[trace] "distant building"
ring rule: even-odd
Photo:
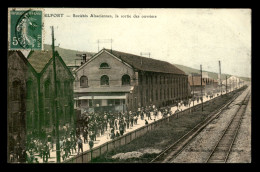
[[[243,80],[239,78],[234,76],[230,76],[230,77],[224,80],[222,80],[222,85],[225,86],[227,85],[227,89],[231,89],[233,90],[235,88],[241,87],[244,83],[244,81]]]
[[[214,79],[209,77],[207,72],[203,72],[202,75],[202,84],[201,81],[201,74],[195,73],[190,74],[188,77],[189,84],[191,88],[191,91],[197,94],[200,94],[202,88],[203,93],[206,93],[214,91],[218,86],[218,81]]]
[[[76,101],[76,108],[81,109],[87,108],[85,109],[93,108],[103,110],[119,111],[130,110],[135,110],[139,107],[144,107],[153,104],[157,106],[163,106],[175,103],[178,100],[186,99],[190,94],[188,87],[188,76],[182,71],[173,65],[167,62],[116,51],[114,50],[103,49],[95,55],[75,71],[74,93],[74,97]]]

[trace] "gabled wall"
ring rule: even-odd
[[[124,64],[118,60],[110,54],[105,51],[104,50],[101,54],[96,57],[92,59],[86,64],[76,72],[75,82],[75,86],[74,89],[80,89],[80,77],[84,75],[85,76],[87,76],[88,80],[88,86],[91,87],[103,87],[101,86],[100,85],[100,79],[102,75],[107,75],[109,78],[109,85],[110,87],[115,86],[122,86],[122,80],[121,82],[122,77],[124,74],[128,74],[130,76],[131,80],[131,85],[135,85],[136,83],[135,79],[136,75],[132,68]],[[102,63],[103,63],[105,62],[111,67],[107,69],[100,69],[101,62]]]

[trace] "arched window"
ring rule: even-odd
[[[70,95],[70,89],[71,91],[70,86],[70,81],[64,81],[64,96],[66,96]]]
[[[109,85],[109,77],[107,75],[103,75],[101,78],[100,83],[102,85]]]
[[[87,87],[88,85],[88,78],[85,76],[81,76],[80,81],[80,87]]]
[[[110,68],[110,66],[106,63],[105,62],[101,64],[100,67],[101,68]]]
[[[57,95],[59,96],[63,96],[63,90],[61,86],[61,82],[58,80],[57,82],[56,80],[57,90]]]
[[[123,75],[122,78],[122,85],[130,85],[130,76],[128,75]]]
[[[26,82],[26,90],[27,96],[26,94],[26,99],[31,99],[32,97],[32,81],[30,80]]]
[[[45,81],[44,85],[44,89],[45,93],[44,91],[45,98],[49,98],[50,96],[50,83],[47,79],[47,81]]]
[[[16,101],[21,99],[21,82],[17,80],[15,81],[13,81],[12,86],[12,100]]]

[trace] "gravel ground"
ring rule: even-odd
[[[157,154],[161,152],[162,150],[151,148],[145,148],[141,149],[137,150],[139,151],[135,151],[124,153],[119,153],[113,156],[112,155],[112,159],[118,159],[116,158],[122,159],[137,158],[138,158],[144,155],[145,154],[152,154],[156,153]]]
[[[233,146],[227,162],[232,163],[251,163],[251,99],[250,99],[244,116],[242,122],[236,139]]]
[[[238,96],[236,100],[230,104],[226,110],[216,119],[214,120],[199,133],[196,138],[194,138],[192,142],[173,160],[173,163],[204,163],[207,159],[211,151],[215,145],[217,140],[220,138],[226,127],[239,107],[239,105],[238,105],[243,99],[248,91],[248,88],[247,90],[243,92],[240,96]],[[243,145],[248,145],[247,141],[246,143],[243,143]],[[245,136],[241,136],[242,138]]]

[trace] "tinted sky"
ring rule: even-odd
[[[98,48],[97,39],[113,39],[112,49],[129,53],[140,55],[141,51],[145,53],[150,52],[152,58],[158,59],[199,69],[201,63],[203,66],[203,70],[218,72],[218,62],[220,59],[222,66],[222,73],[233,74],[231,75],[251,77],[251,10],[247,9],[45,9],[45,14],[64,14],[63,17],[45,17],[44,21],[45,33],[45,44],[51,44],[51,31],[50,26],[54,25],[55,31],[56,45],[60,44],[60,47],[76,50],[92,52],[97,52]],[[113,15],[113,18],[90,18],[91,14]],[[100,43],[100,48],[110,48],[110,43]],[[79,15],[83,13],[89,17],[73,17],[73,14]],[[157,18],[140,18],[144,15],[152,15]],[[121,18],[121,15],[131,15],[131,18]],[[134,15],[139,15],[139,18],[133,18]],[[120,18],[115,18],[116,13]]]

